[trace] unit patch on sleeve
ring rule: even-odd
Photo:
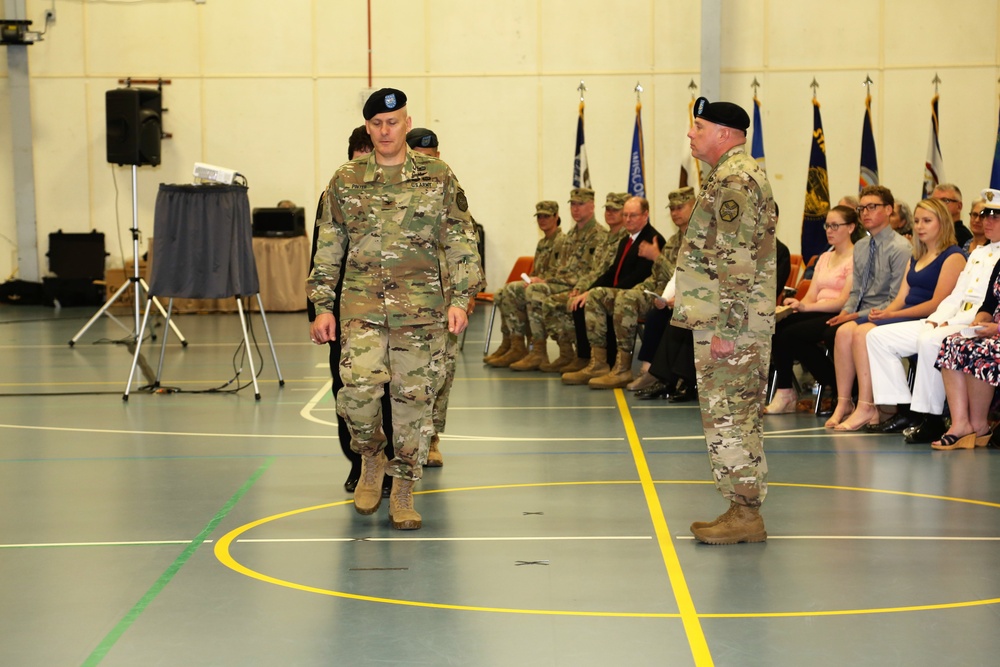
[[[720,216],[723,221],[727,222],[731,222],[737,219],[740,214],[740,206],[733,200],[726,200],[720,207]]]

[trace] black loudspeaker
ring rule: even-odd
[[[114,164],[125,165],[159,165],[161,160],[161,117],[162,113],[161,96],[159,90],[132,87],[106,91],[106,98],[107,161]]]
[[[256,237],[292,237],[305,235],[305,210],[301,207],[295,208],[255,208],[252,212],[252,234]]]

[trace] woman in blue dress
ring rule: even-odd
[[[941,300],[951,293],[966,262],[965,256],[957,244],[953,220],[944,203],[936,199],[924,199],[914,208],[913,237],[914,250],[907,273],[896,297],[885,309],[872,309],[867,318],[858,318],[851,342],[852,355],[836,355],[835,364],[852,363],[856,370],[859,400],[853,414],[836,426],[837,430],[857,430],[870,423],[875,424],[879,422],[879,412],[874,403],[866,339],[867,333],[877,326],[923,318],[934,312]]]

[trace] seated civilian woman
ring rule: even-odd
[[[990,438],[988,416],[995,389],[1000,383],[1000,332],[997,324],[1000,320],[1000,261],[991,273],[989,290],[970,327],[978,327],[973,331],[968,331],[969,337],[954,334],[945,339],[938,354],[936,365],[941,371],[951,417],[951,425],[941,439],[931,443],[932,448],[941,450],[968,449],[988,444]],[[984,190],[983,195],[992,201],[979,211],[984,218],[990,218],[990,227],[1000,214],[1000,207],[994,208],[995,203],[1000,202],[1000,190]]]
[[[905,278],[895,298],[885,309],[871,309],[868,316],[843,325],[836,333],[835,367],[837,372],[838,396],[849,395],[856,375],[859,400],[853,413],[844,421],[836,425],[837,430],[857,430],[868,424],[879,424],[879,413],[874,403],[866,336],[876,326],[924,318],[934,312],[940,302],[951,293],[966,262],[965,256],[957,245],[952,218],[942,201],[935,199],[924,199],[914,209],[914,249]]]
[[[783,304],[794,311],[776,323],[772,345],[772,365],[776,375],[773,399],[765,409],[765,414],[781,414],[795,412],[798,396],[793,388],[793,365],[797,357],[796,353],[803,345],[816,346],[820,340],[830,315],[840,312],[846,302],[852,286],[854,239],[862,233],[857,212],[848,206],[838,206],[828,211],[825,226],[827,242],[833,247],[818,257],[808,291],[801,300],[793,298],[784,299]]]
[[[981,197],[974,199],[970,209],[969,227],[973,237],[963,245],[963,250],[967,256],[978,247],[986,245],[990,243],[986,236],[982,220],[980,215],[985,205],[985,200]]]

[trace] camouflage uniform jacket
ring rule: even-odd
[[[483,282],[478,252],[469,231],[473,229],[464,192],[446,162],[408,150],[401,171],[387,183],[385,171],[375,163],[375,153],[349,162],[338,169],[328,185],[325,208],[318,225],[319,238],[314,268],[307,282],[309,297],[319,312],[333,312],[336,295],[336,282],[342,263],[346,263],[340,306],[341,320],[360,320],[384,326],[446,324],[449,305],[465,310]],[[445,257],[449,285],[443,285],[439,253]]]
[[[665,248],[654,262],[650,276],[633,289],[646,290],[661,294],[673,275],[676,264],[676,255],[672,255]]]
[[[722,340],[734,340],[742,334],[767,334],[773,332],[776,256],[775,234],[776,214],[770,185],[757,162],[747,155],[741,145],[726,152],[720,159],[697,198],[679,256],[676,272],[677,291],[672,323],[693,330],[712,330]]]
[[[574,285],[574,289],[581,293],[590,289],[601,275],[611,267],[615,259],[621,240],[629,234],[624,225],[620,225],[617,231],[605,233],[603,242],[598,248],[595,253],[589,269]]]
[[[582,226],[575,225],[566,235],[557,253],[557,266],[554,277],[548,282],[569,286],[574,286],[581,277],[589,271],[598,249],[607,235],[607,231],[598,224],[593,217]]]
[[[533,267],[531,272],[533,276],[539,277],[548,280],[555,274],[557,267],[557,254],[560,247],[566,238],[561,229],[557,227],[554,234],[550,237],[544,237],[538,241],[534,257]]]

